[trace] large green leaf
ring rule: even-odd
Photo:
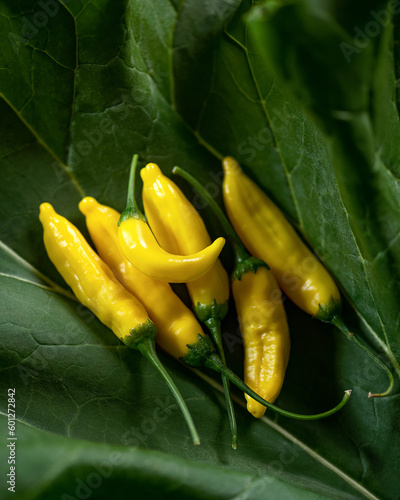
[[[332,269],[337,273],[341,283],[375,338],[400,373],[398,361],[400,354],[399,317],[400,283],[398,279],[400,268],[400,215],[399,192],[400,125],[396,104],[396,82],[393,53],[393,27],[390,21],[391,13],[399,9],[392,3],[377,2],[374,11],[367,6],[360,8],[358,32],[353,27],[347,31],[334,19],[331,10],[319,8],[316,2],[304,1],[285,6],[272,15],[259,7],[253,13],[252,27],[256,49],[267,66],[274,69],[279,81],[285,80],[290,90],[301,102],[323,131],[324,142],[336,180],[327,188],[338,193],[328,209],[348,220],[336,241],[335,255],[322,255]],[[302,221],[302,227],[318,249],[326,246],[325,236],[320,227],[313,233],[308,229],[309,221]],[[354,33],[363,33],[365,38],[362,50],[358,39],[353,40]],[[288,25],[298,25],[298,30],[289,38]],[[309,200],[316,212],[315,195],[308,193]],[[314,163],[310,162],[299,170],[310,170]],[[290,139],[284,132],[281,141]]]
[[[1,300],[0,353],[1,365],[0,412],[7,414],[7,388],[16,387],[17,437],[17,491],[21,498],[79,497],[76,488],[116,452],[121,459],[98,487],[92,488],[91,498],[123,498],[132,493],[159,498],[395,498],[399,490],[399,397],[397,393],[383,400],[367,400],[366,391],[384,389],[385,379],[364,354],[330,327],[316,322],[287,303],[292,339],[292,352],[284,387],[277,403],[286,408],[310,413],[327,409],[338,401],[344,389],[354,388],[352,400],[341,413],[323,422],[296,422],[269,414],[257,422],[238,404],[239,450],[230,449],[230,433],[217,378],[202,377],[160,353],[188,403],[202,438],[201,447],[193,447],[178,409],[151,366],[135,352],[128,351],[95,317],[56,287],[65,286],[45,254],[38,216],[38,204],[47,200],[85,232],[77,204],[84,193],[122,210],[124,204],[128,164],[135,151],[143,161],[156,161],[168,174],[176,163],[191,171],[217,196],[221,181],[219,160],[222,154],[233,154],[282,207],[334,274],[351,303],[345,304],[346,319],[395,364],[399,353],[398,180],[398,116],[394,103],[393,42],[392,25],[381,31],[350,65],[339,50],[342,39],[349,42],[352,26],[365,26],[371,14],[360,2],[349,10],[339,2],[298,2],[253,13],[250,41],[243,16],[252,6],[248,1],[153,1],[70,0],[62,3],[1,0],[0,5],[0,114],[3,118],[1,156],[0,260]],[[243,359],[233,307],[224,328],[229,363],[240,373]],[[215,236],[219,228],[207,210],[201,210]],[[7,473],[7,448],[2,446],[1,478]],[[319,78],[312,77],[316,63],[324,65]],[[7,496],[7,483],[0,482],[1,497]],[[187,194],[198,204],[198,198],[184,185]],[[224,260],[229,267],[230,255],[226,250]]]

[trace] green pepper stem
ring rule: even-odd
[[[132,218],[145,220],[145,218],[141,211],[139,210],[135,196],[135,185],[136,173],[138,160],[138,156],[139,155],[135,154],[132,159],[130,171],[128,188],[127,199],[127,204],[125,209],[122,213],[119,220],[118,225],[119,225],[124,221]]]
[[[135,197],[135,184],[136,172],[138,160],[138,156],[139,155],[135,154],[132,159],[129,179],[127,199],[127,207],[131,210],[139,211],[138,210],[137,203]]]
[[[214,199],[202,185],[199,181],[186,171],[176,165],[171,172],[185,179],[191,186],[197,190],[202,197],[210,206],[212,210],[220,222],[233,247],[235,255],[236,265],[246,260],[250,257],[243,244],[234,230],[228,219]]]
[[[168,386],[181,410],[190,432],[194,444],[199,446],[200,440],[191,415],[183,398],[175,384],[166,370],[160,361],[155,350],[154,339],[146,338],[138,344],[136,348],[140,351],[143,356],[147,358],[160,374]]]
[[[237,450],[237,426],[235,414],[233,404],[230,393],[229,381],[226,375],[222,373],[222,381],[227,409],[228,416],[232,437],[232,448]],[[220,324],[221,326],[221,321],[217,319],[213,318],[209,318],[205,323],[209,330],[215,344],[218,352],[223,364],[226,366],[226,362],[222,342]]]
[[[299,420],[316,420],[328,417],[341,409],[348,401],[351,395],[352,390],[346,390],[343,398],[338,405],[327,411],[319,414],[305,415],[294,413],[288,411],[280,408],[266,401],[250,388],[228,368],[224,366],[220,358],[215,353],[211,353],[204,361],[204,366],[226,375],[226,377],[240,389],[259,403],[286,417]]]
[[[369,347],[352,332],[348,328],[339,314],[335,314],[330,321],[333,325],[337,327],[348,339],[354,342],[362,349],[367,353],[369,357],[375,361],[385,372],[389,379],[389,385],[385,392],[379,393],[373,393],[369,392],[368,395],[369,398],[380,397],[384,397],[388,396],[391,392],[393,388],[394,382],[393,374],[387,366]]]

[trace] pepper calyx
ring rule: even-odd
[[[313,317],[321,321],[330,323],[336,316],[340,316],[341,310],[341,300],[336,300],[331,296],[330,300],[324,304],[319,304],[319,309],[317,314]]]
[[[231,276],[232,281],[236,280],[240,281],[243,275],[251,272],[256,273],[259,267],[264,267],[269,270],[270,269],[266,262],[262,260],[255,257],[250,257],[242,261],[237,264]]]
[[[184,363],[190,366],[195,367],[200,367],[204,366],[207,360],[210,356],[215,350],[212,342],[209,337],[198,334],[198,341],[192,344],[187,344],[188,350],[187,354],[183,357],[180,358]]]
[[[157,327],[149,318],[147,321],[130,330],[129,334],[122,339],[125,345],[133,349],[140,350],[141,345],[147,343],[149,339],[154,342],[156,338],[157,334]]]
[[[222,321],[225,317],[228,311],[228,300],[221,304],[214,299],[211,304],[205,304],[198,302],[196,306],[194,307],[194,311],[196,316],[201,322],[206,323],[210,320]]]
[[[124,222],[131,219],[135,219],[142,220],[146,223],[146,218],[143,213],[142,213],[135,207],[129,207],[124,210],[121,214],[120,218],[118,222],[118,226],[119,226]]]

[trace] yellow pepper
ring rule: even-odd
[[[223,193],[226,210],[234,228],[248,250],[257,257],[267,262],[274,274],[281,288],[292,301],[306,312],[314,316],[322,315],[327,319],[336,312],[341,299],[339,291],[335,283],[325,268],[302,241],[281,211],[253,181],[245,175],[237,162],[231,157],[226,157],[223,161],[224,174]]]
[[[211,240],[203,220],[195,208],[189,201],[176,184],[163,174],[160,168],[155,163],[149,163],[140,172],[143,183],[143,201],[146,217],[155,236],[162,247],[168,252],[188,255],[199,251],[210,244]],[[225,359],[221,336],[221,322],[227,314],[229,294],[229,276],[218,259],[207,273],[198,279],[186,284],[192,301],[195,314],[208,328],[217,347],[218,352],[225,365]],[[227,379],[223,376],[223,381],[230,424],[232,432],[232,447],[236,448],[237,433],[236,422]]]
[[[111,329],[117,337],[129,347],[140,351],[152,364],[159,372],[171,390],[185,418],[195,444],[199,444],[199,438],[190,414],[184,401],[174,383],[160,362],[155,351],[155,340],[157,333],[157,327],[149,318],[146,310],[136,297],[129,293],[115,277],[110,269],[92,249],[78,229],[66,219],[55,212],[52,206],[48,202],[40,205],[40,218],[44,231],[44,243],[48,256],[81,303],[88,308],[97,316],[99,320]]]
[[[244,347],[244,382],[266,400],[273,403],[280,393],[289,357],[290,347],[289,331],[280,291],[276,280],[264,261],[251,257],[246,251],[221,210],[200,183],[186,172],[176,166],[173,172],[183,177],[190,182],[210,205],[223,226],[234,247],[236,264],[232,276],[232,289],[239,321]],[[257,402],[246,394],[247,410],[258,419],[265,413],[265,407]]]
[[[154,278],[176,283],[192,281],[205,274],[213,266],[225,243],[224,238],[219,238],[210,245],[191,255],[184,255],[170,254],[160,247],[150,229],[143,214],[139,211],[134,196],[135,174],[138,157],[135,155],[132,162],[128,193],[127,207],[120,217],[118,235],[119,243],[126,258],[136,267],[145,274]]]
[[[387,374],[389,379],[389,387],[385,392],[378,394],[369,393],[369,397],[386,396],[391,392],[393,385],[393,376],[388,368],[373,351],[350,331],[341,319],[341,299],[339,290],[329,273],[303,242],[280,210],[254,182],[246,176],[235,159],[227,156],[222,162],[224,171],[223,192],[224,202],[228,216],[241,240],[252,254],[268,263],[282,289],[289,298],[303,310],[320,320],[334,324],[351,340],[358,344]]]
[[[143,181],[143,201],[146,217],[153,232],[162,248],[171,253],[180,253],[187,255],[197,252],[211,244],[211,240],[204,223],[196,209],[189,201],[176,184],[163,174],[160,168],[155,163],[149,163],[141,170],[140,174]],[[211,306],[214,302],[226,308],[229,297],[229,278],[219,259],[218,259],[207,273],[197,280],[187,283],[187,287],[193,303],[196,308],[197,304]],[[227,312],[223,311],[221,320]]]
[[[278,286],[271,272],[265,266],[260,266],[254,271],[247,272],[239,278],[232,279],[232,288],[244,346],[244,382],[266,400],[272,403],[276,400],[281,390],[289,357],[290,343],[289,331],[284,308]],[[255,418],[259,418],[265,413],[265,407],[261,405],[252,398],[245,394],[247,401],[247,409]]]
[[[191,344],[197,341],[199,333],[203,335],[202,328],[190,310],[173,291],[171,287],[166,281],[154,279],[142,273],[127,260],[121,250],[118,241],[118,222],[121,215],[111,207],[99,204],[93,197],[86,197],[79,203],[79,209],[86,217],[86,222],[89,233],[98,253],[104,262],[109,266],[116,277],[130,293],[134,295],[142,302],[158,329],[157,342],[163,349],[175,358],[183,357],[187,352],[187,344]]]
[[[50,203],[43,203],[40,207],[40,220],[44,229],[44,244],[49,257],[66,282],[71,288],[78,300],[87,307],[108,327],[114,332],[117,337],[125,343],[136,342],[130,333],[133,328],[141,328],[148,329],[150,335],[155,336],[156,328],[149,320],[146,310],[141,303],[125,290],[123,286],[118,282],[109,268],[91,248],[81,233],[68,220],[56,213]]]

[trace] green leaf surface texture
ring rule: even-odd
[[[0,296],[0,498],[25,500],[138,498],[259,500],[264,499],[398,499],[400,490],[399,367],[400,353],[400,130],[398,108],[400,5],[392,1],[295,0],[291,1],[189,0],[0,0]],[[247,173],[277,203],[335,278],[344,296],[343,318],[376,351],[398,375],[392,395],[382,399],[367,399],[367,392],[385,390],[386,377],[369,358],[332,326],[316,321],[285,300],[292,345],[285,383],[276,404],[294,412],[317,413],[335,406],[347,388],[354,391],[344,410],[324,421],[295,422],[270,411],[257,421],[246,410],[243,394],[233,389],[238,425],[238,449],[233,451],[219,375],[192,370],[160,351],[160,358],[178,386],[194,418],[202,443],[194,447],[177,405],[153,367],[139,353],[131,351],[74,298],[45,253],[37,208],[46,200],[88,236],[77,204],[85,194],[122,212],[125,205],[129,166],[133,153],[139,154],[140,166],[155,161],[168,176],[177,164],[197,177],[221,204],[222,157],[234,155]],[[233,302],[222,327],[227,363],[239,376],[244,372],[242,346]],[[9,491],[8,395],[9,388],[16,388],[16,494]],[[180,179],[174,179],[202,214],[213,238],[221,234],[221,228],[195,192]],[[222,261],[231,272],[232,254],[228,247],[222,253]],[[187,300],[182,286],[177,290]]]

